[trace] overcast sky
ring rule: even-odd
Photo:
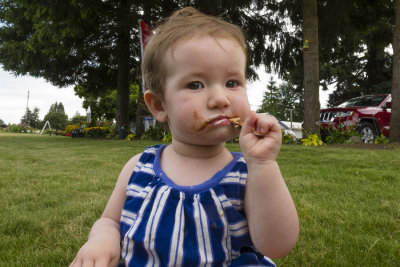
[[[38,117],[42,120],[47,113],[51,105],[57,102],[62,102],[64,106],[65,111],[70,119],[78,112],[82,115],[86,115],[86,110],[82,108],[82,100],[74,94],[73,86],[62,88],[55,87],[43,79],[34,78],[29,76],[15,76],[5,71],[0,66],[0,117],[6,124],[10,123],[14,123],[18,124],[25,113],[27,103],[28,89],[29,91],[29,100],[28,105],[29,109],[33,111],[34,107],[38,107],[40,111]],[[261,103],[269,76],[260,70],[260,80],[247,85],[249,101],[252,109],[256,110]],[[320,98],[321,106],[326,106],[327,97],[327,93],[320,92]]]
[[[47,82],[43,79],[34,78],[30,76],[20,76],[16,77],[0,68],[0,117],[6,124],[10,123],[14,123],[18,124],[25,113],[27,103],[28,89],[29,91],[29,101],[28,106],[31,111],[36,107],[40,108],[39,117],[42,120],[49,110],[50,106],[56,102],[62,102],[64,106],[65,111],[69,118],[73,117],[77,112],[82,115],[86,115],[86,111],[82,107],[82,100],[77,96],[74,93],[73,87],[59,88]]]

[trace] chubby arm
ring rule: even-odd
[[[282,257],[288,254],[293,248],[297,241],[299,233],[299,224],[296,209],[290,194],[281,174],[276,158],[279,152],[281,144],[281,130],[279,125],[275,118],[271,116],[261,115],[257,116],[252,110],[248,115],[244,123],[240,136],[240,143],[242,152],[248,166],[248,175],[245,194],[245,210],[248,221],[250,234],[255,247],[263,254],[269,257],[276,258]],[[256,132],[265,135],[261,138],[254,135],[253,128]]]
[[[120,174],[112,194],[100,218],[94,224],[91,229],[88,240],[81,248],[78,252],[70,267],[87,266],[116,266],[118,263],[120,255],[120,219],[121,213],[126,197],[126,187],[129,181],[131,175],[141,154],[138,154],[129,160],[122,170]]]

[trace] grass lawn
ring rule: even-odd
[[[111,193],[120,170],[130,157],[142,151],[147,146],[156,143],[141,141],[116,141],[77,139],[66,137],[0,133],[0,266],[68,266],[77,251],[86,240],[91,226],[100,215]],[[280,266],[400,266],[400,150],[372,150],[348,148],[316,147],[305,147],[298,145],[284,145],[278,159],[282,171],[296,205],[300,219],[301,233],[296,247],[289,256],[274,261]],[[239,145],[228,144],[230,150],[239,151]]]

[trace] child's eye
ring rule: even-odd
[[[194,82],[189,83],[187,87],[190,89],[195,90],[199,89],[204,88],[203,84],[202,83],[198,81],[194,81]]]
[[[239,85],[237,81],[233,80],[229,80],[226,84],[226,87],[231,88],[237,87]]]

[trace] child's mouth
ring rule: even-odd
[[[194,126],[195,131],[196,130],[202,130],[206,128],[218,127],[230,125],[234,126],[236,129],[240,129],[242,127],[243,123],[240,117],[230,117],[226,115],[218,115],[214,117],[209,118],[205,118],[200,115],[196,112],[194,112],[194,117],[195,121],[197,121]]]
[[[205,120],[207,121],[207,125],[212,127],[225,126],[231,124],[229,117],[225,116],[219,116],[217,117],[209,120]]]

